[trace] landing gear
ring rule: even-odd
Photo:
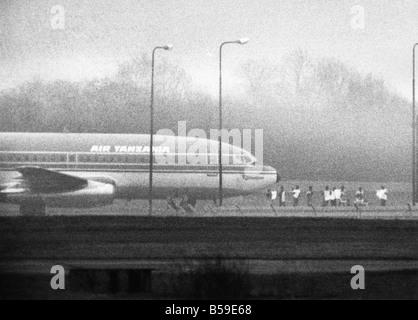
[[[215,197],[211,200],[213,200],[213,203],[215,207],[218,207],[219,206],[218,201],[219,200]]]
[[[46,205],[41,201],[37,201],[35,202],[25,202],[20,205],[20,214],[24,216],[45,216],[46,214]]]
[[[196,212],[195,207],[197,202],[197,198],[193,196],[189,196],[186,194],[184,194],[179,204],[178,204],[174,201],[173,197],[168,197],[167,200],[168,205],[172,208],[178,212],[178,210],[181,210],[187,213],[189,213]]]
[[[196,197],[192,196],[188,196],[187,194],[184,194],[182,199],[180,203],[180,206],[185,212],[190,213],[195,212],[195,208],[197,201]]]
[[[193,207],[194,208],[196,206],[197,202],[197,198],[193,196],[189,196],[185,195],[184,196],[182,200],[182,203],[186,204]]]
[[[168,206],[175,210],[177,212],[178,212],[179,208],[175,202],[172,197],[169,197],[168,196],[167,201]]]

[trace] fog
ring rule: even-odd
[[[410,104],[387,87],[382,79],[371,74],[365,74],[335,58],[314,58],[302,49],[288,52],[276,63],[265,59],[244,61],[235,71],[235,75],[242,83],[240,94],[226,93],[224,97],[224,127],[228,129],[264,129],[264,163],[276,167],[285,180],[382,181],[406,181],[410,179],[411,145],[411,127]],[[111,133],[149,133],[150,61],[146,54],[137,58],[120,64],[117,72],[110,76],[94,80],[74,82],[60,80],[52,81],[34,79],[15,88],[0,91],[0,130],[19,132],[80,132]],[[187,121],[187,129],[200,128],[206,130],[209,137],[209,129],[218,127],[218,99],[194,85],[189,74],[177,64],[160,58],[156,71],[155,94],[156,130],[167,128],[177,132],[178,121]]]

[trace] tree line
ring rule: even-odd
[[[285,179],[364,180],[388,181],[409,179],[410,142],[410,114],[408,102],[386,87],[384,81],[369,74],[363,74],[338,60],[331,58],[314,58],[302,50],[297,50],[282,59],[281,64],[262,60],[251,60],[244,63],[236,72],[243,81],[243,95],[238,96],[228,95],[224,97],[224,119],[226,129],[264,129],[265,163],[278,167]],[[34,79],[15,88],[0,92],[0,131],[25,132],[137,133],[149,132],[150,76],[150,60],[144,55],[120,65],[117,73],[106,78],[80,82],[73,82],[61,80],[50,82]],[[178,121],[187,121],[188,129],[199,128],[207,130],[218,127],[217,99],[200,90],[195,89],[189,75],[180,67],[163,60],[156,71],[156,129],[168,128],[176,132]]]

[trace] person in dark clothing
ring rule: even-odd
[[[292,191],[293,201],[293,205],[294,207],[298,206],[299,199],[300,197],[301,191],[298,185],[296,185],[294,189]]]
[[[278,194],[279,202],[279,206],[282,207],[282,206],[285,207],[286,205],[286,200],[285,191],[283,186],[281,186],[279,191]]]
[[[307,204],[308,206],[312,206],[313,204],[313,196],[314,192],[313,191],[313,187],[311,186],[309,186],[309,190],[306,192],[307,200]]]

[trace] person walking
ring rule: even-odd
[[[330,195],[331,197],[330,193],[329,186],[326,186],[324,191],[323,192],[323,207],[328,206],[330,202],[331,198]]]
[[[341,201],[340,199],[340,204],[343,206],[349,205],[348,201],[346,197],[346,193],[345,188],[346,187],[342,186],[340,188],[341,195],[340,196]]]
[[[356,195],[355,204],[360,206],[364,205],[364,191],[362,187],[360,187],[356,193]]]
[[[272,193],[271,189],[268,189],[266,195],[267,199],[271,201],[272,199]]]
[[[330,202],[332,207],[336,207],[336,196],[335,192],[336,188],[334,186],[330,192]]]
[[[286,205],[286,194],[283,186],[281,186],[279,191],[278,194],[279,202],[279,206],[282,207],[282,206],[285,207]]]
[[[298,206],[298,204],[300,196],[301,190],[300,190],[298,185],[297,184],[293,190],[292,189],[293,201],[293,205],[294,207]]]
[[[307,205],[309,206],[313,206],[313,196],[314,192],[313,191],[313,187],[311,186],[309,186],[309,188],[307,192],[306,191],[307,201]]]
[[[342,192],[340,188],[335,188],[334,192],[336,204],[337,207],[341,206],[341,202],[342,200],[341,195],[342,197]]]
[[[388,190],[384,187],[386,186],[382,186],[380,190],[377,190],[376,194],[377,196],[380,200],[381,206],[386,206],[386,204],[388,196]]]

